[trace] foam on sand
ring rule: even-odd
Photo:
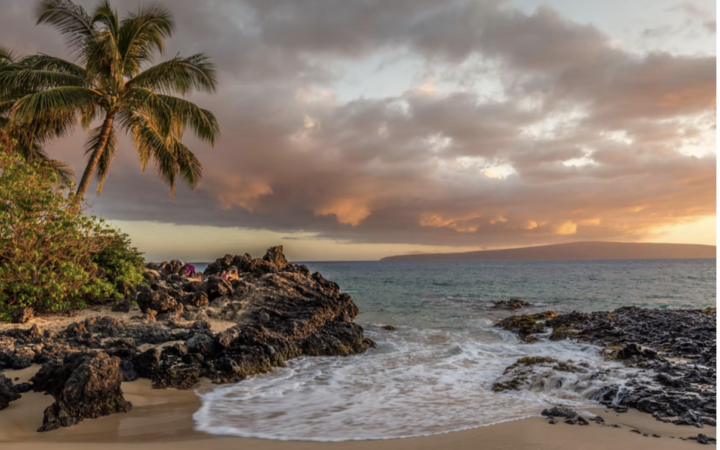
[[[379,345],[377,349],[363,355],[340,358],[301,358],[289,362],[288,367],[229,386],[219,388],[201,395],[202,406],[194,415],[197,430],[213,434],[284,440],[334,441],[395,438],[438,434],[484,426],[537,415],[548,404],[560,404],[583,408],[597,406],[590,398],[597,389],[609,383],[621,384],[630,373],[619,364],[604,361],[595,346],[565,341],[522,344],[513,334],[493,329],[488,321],[478,332],[451,332],[403,327],[392,333],[370,330],[366,331]],[[538,381],[519,391],[493,392],[492,385],[508,366],[523,356],[546,356],[585,364],[595,369],[604,369],[603,376],[594,378],[586,374],[557,372],[545,367],[534,368],[533,375]]]

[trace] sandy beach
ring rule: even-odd
[[[463,431],[417,438],[371,441],[335,442],[291,442],[214,436],[194,431],[192,416],[201,403],[195,391],[161,390],[151,389],[149,380],[140,380],[123,384],[124,397],[133,404],[132,412],[83,421],[78,425],[45,433],[35,432],[42,422],[42,411],[53,402],[52,397],[37,393],[27,393],[0,413],[0,446],[4,450],[72,450],[96,449],[100,443],[104,449],[160,450],[165,449],[230,449],[289,450],[330,449],[352,450],[421,449],[451,448],[458,450],[483,448],[488,449],[569,450],[578,448],[604,450],[624,448],[661,450],[665,449],[694,448],[698,445],[694,440],[682,441],[680,437],[696,436],[699,432],[711,437],[717,436],[715,428],[706,426],[703,430],[658,422],[649,415],[635,411],[619,414],[612,410],[598,409],[588,412],[601,415],[607,423],[617,423],[621,428],[596,425],[593,421],[589,426],[569,425],[562,423],[551,425],[543,418],[535,417]],[[7,376],[27,381],[40,366],[33,366],[22,371],[6,371]],[[634,428],[650,436],[645,436],[631,432]],[[197,389],[208,389],[207,385],[202,384]]]
[[[36,432],[43,420],[43,412],[53,401],[53,396],[29,391],[0,413],[0,449],[5,450],[71,450],[96,449],[100,443],[104,449],[162,450],[166,449],[193,450],[200,448],[224,450],[240,448],[266,450],[345,449],[349,450],[420,449],[452,448],[456,450],[483,448],[488,449],[569,450],[577,448],[607,450],[626,448],[654,450],[688,448],[697,448],[697,441],[680,439],[701,434],[716,438],[716,428],[707,426],[702,429],[658,422],[651,415],[631,409],[627,414],[601,408],[586,411],[601,416],[607,424],[618,424],[619,428],[600,425],[592,421],[586,426],[564,424],[560,418],[557,424],[549,424],[547,419],[538,416],[462,431],[421,437],[400,439],[334,442],[286,441],[217,436],[195,431],[192,415],[200,408],[199,394],[215,387],[209,380],[203,377],[191,390],[152,389],[149,378],[121,384],[125,399],[133,404],[131,412],[82,421],[79,425],[43,433]],[[83,311],[71,317],[55,316],[38,318],[33,322],[47,329],[59,331],[75,321],[105,315],[126,321],[133,313],[114,313],[99,309]],[[17,383],[27,382],[42,366],[35,364],[23,370],[8,370],[2,373]],[[212,320],[213,331],[221,331],[233,323]],[[26,328],[31,325],[2,324],[0,329]]]
[[[717,1],[432,0],[6,0],[0,2],[0,450],[625,450],[687,449],[717,444]]]

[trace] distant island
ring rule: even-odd
[[[708,245],[680,244],[599,242],[577,242],[573,243],[497,250],[436,254],[422,254],[391,256],[380,260],[390,262],[429,261],[506,260],[599,260],[660,259],[716,259],[716,247]]]

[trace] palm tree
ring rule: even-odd
[[[70,118],[56,123],[45,122],[25,123],[17,123],[11,119],[11,112],[17,98],[9,98],[4,100],[0,99],[0,150],[10,154],[18,154],[27,162],[39,162],[57,174],[62,182],[69,183],[75,174],[64,162],[49,159],[42,146],[50,139],[64,135],[72,124]],[[21,60],[28,61],[30,60],[9,49],[0,46],[0,72],[8,70],[14,70]]]
[[[37,24],[50,24],[66,37],[68,46],[77,58],[78,64],[46,55],[36,55],[21,61],[14,70],[0,71],[0,99],[18,97],[12,109],[13,119],[19,123],[35,122],[58,123],[72,117],[88,129],[96,119],[102,119],[101,124],[90,131],[86,149],[89,159],[76,193],[77,205],[82,201],[93,175],[97,177],[99,195],[115,154],[117,130],[129,133],[137,150],[143,172],[150,159],[154,161],[161,179],[169,185],[173,195],[178,176],[195,189],[202,176],[202,166],[195,154],[180,141],[187,126],[201,139],[214,145],[219,128],[216,118],[212,113],[181,97],[170,95],[176,93],[183,96],[194,91],[215,92],[217,84],[215,69],[204,54],[174,58],[149,67],[156,55],[163,53],[166,39],[170,37],[174,26],[170,13],[166,8],[156,5],[142,7],[121,20],[106,0],[100,2],[91,15],[70,0],[42,0],[37,8]]]

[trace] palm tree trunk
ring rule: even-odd
[[[108,141],[112,128],[115,116],[115,112],[108,112],[105,119],[102,127],[100,139],[97,144],[86,167],[79,185],[78,186],[74,200],[76,207],[79,207],[88,188],[92,177],[96,170],[98,164]]]

